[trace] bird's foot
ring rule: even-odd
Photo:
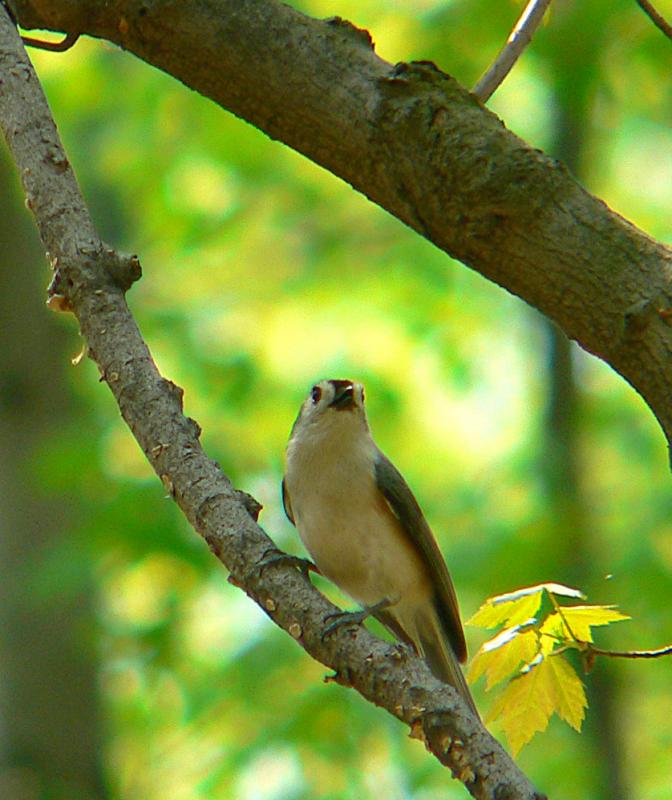
[[[325,623],[329,620],[333,620],[323,630],[321,636],[322,640],[332,633],[338,628],[346,625],[349,626],[360,625],[369,617],[390,606],[393,602],[384,597],[384,599],[370,606],[366,606],[356,611],[340,611],[329,614],[324,619]]]
[[[307,559],[292,555],[274,547],[268,549],[257,563],[256,567],[259,573],[269,566],[280,564],[288,566],[294,566],[307,576],[311,570],[319,574],[319,569],[314,563]]]

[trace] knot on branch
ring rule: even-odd
[[[241,502],[252,519],[256,522],[263,507],[255,498],[246,492],[241,490],[236,490],[236,496],[239,502]]]
[[[185,421],[189,429],[191,435],[196,439],[200,439],[202,433],[202,429],[200,425],[197,421],[190,417],[186,417]]]
[[[170,398],[171,402],[175,404],[180,414],[183,412],[184,389],[170,380],[162,377],[160,380],[161,387],[166,396]]]
[[[142,275],[141,265],[137,256],[117,253],[114,249],[101,243],[79,248],[79,252],[85,258],[98,263],[103,267],[105,274],[111,278],[113,284],[125,293]],[[67,263],[61,264],[60,256],[51,256],[48,252],[47,256],[53,272],[53,276],[47,288],[47,306],[52,310],[60,312],[70,312],[74,311],[73,302],[73,295],[76,291],[75,281]],[[101,274],[94,271],[92,275],[94,283],[100,285]],[[99,287],[95,292],[101,294],[103,290]]]
[[[142,275],[142,270],[138,256],[134,254],[127,254],[119,253],[112,248],[105,246],[103,252],[103,265],[115,284],[124,292],[128,291],[134,282],[138,281]]]
[[[359,45],[363,45],[368,49],[375,51],[375,45],[373,40],[369,31],[365,29],[357,27],[353,23],[338,16],[333,16],[325,19],[326,24],[343,32],[346,36]]]
[[[47,299],[46,304],[49,309],[57,312],[68,313],[73,311],[73,307],[69,299],[69,287],[58,265],[58,258],[50,259],[51,265],[54,271],[52,278],[47,288]]]
[[[653,298],[649,298],[637,302],[628,307],[625,312],[623,318],[625,338],[631,339],[639,337],[649,326],[655,314],[655,304]]]
[[[427,60],[420,60],[408,62],[397,62],[393,67],[389,74],[380,79],[385,84],[390,85],[409,84],[412,82],[422,82],[434,84],[440,83],[446,80],[451,80],[451,76],[441,70],[434,62]]]
[[[642,336],[655,319],[663,320],[668,325],[672,324],[672,308],[670,302],[662,293],[634,303],[626,309],[623,316],[624,338],[628,340],[636,339]]]

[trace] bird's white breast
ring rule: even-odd
[[[383,599],[395,601],[400,597],[412,604],[426,597],[429,587],[426,571],[416,551],[376,485],[375,466],[378,451],[368,431],[354,425],[347,412],[336,412],[331,430],[321,430],[319,435],[304,431],[290,442],[287,453],[286,485],[296,526],[303,542],[323,574],[359,603],[371,605]]]

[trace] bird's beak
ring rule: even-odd
[[[330,405],[330,407],[341,410],[352,408],[354,404],[354,388],[352,383],[348,381],[333,381],[334,389],[335,390],[334,397]]]

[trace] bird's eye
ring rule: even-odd
[[[318,386],[314,386],[311,391],[311,399],[314,405],[317,405],[321,398],[322,392],[321,388]]]

